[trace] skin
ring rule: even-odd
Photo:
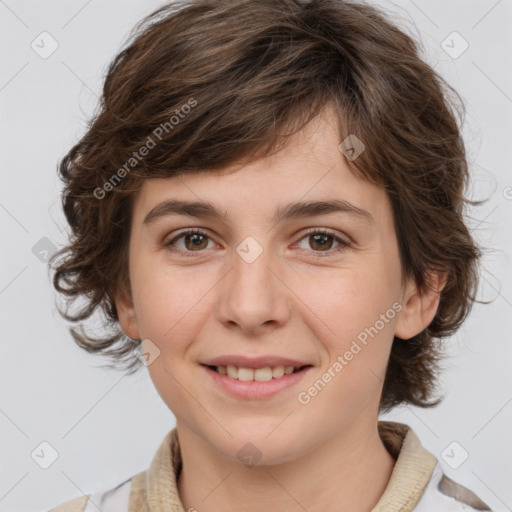
[[[434,317],[444,283],[438,275],[432,275],[432,289],[420,292],[412,281],[403,281],[391,206],[384,189],[355,177],[338,147],[340,140],[334,112],[328,108],[308,125],[280,152],[248,165],[145,182],[135,200],[129,249],[131,296],[121,294],[116,302],[123,331],[133,339],[150,339],[161,352],[147,368],[158,392],[175,416],[183,460],[178,488],[185,510],[193,507],[200,511],[239,510],[250,512],[271,507],[275,510],[339,511],[341,502],[344,510],[370,511],[385,490],[395,462],[380,439],[377,428],[380,395],[394,335],[406,340],[423,330]],[[289,356],[308,362],[315,367],[297,384],[267,399],[241,400],[217,388],[198,362],[225,354]],[[333,379],[307,404],[298,403],[297,394],[308,389],[347,350],[357,335],[376,322],[396,301],[403,307]],[[334,199],[344,199],[372,214],[373,222],[343,212],[272,223],[271,217],[278,206],[298,201]],[[142,220],[155,205],[170,199],[210,201],[226,215],[220,220],[171,215],[147,225]],[[252,264],[240,257],[235,248],[251,235],[264,251]],[[171,246],[165,246],[185,228],[201,228],[209,233],[198,249],[183,236]],[[261,452],[261,459],[254,466],[245,466],[236,454],[249,441]],[[305,235],[307,228],[325,228],[352,245],[336,253],[340,243],[333,237],[315,243],[314,234]]]

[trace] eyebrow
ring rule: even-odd
[[[376,219],[369,212],[356,206],[345,200],[334,199],[332,200],[327,200],[307,202],[298,202],[289,204],[278,208],[273,217],[273,222],[276,224],[285,220],[312,216],[325,215],[332,213],[346,213],[358,217],[371,223]],[[176,215],[181,215],[199,218],[206,218],[220,220],[224,220],[228,215],[226,211],[223,213],[215,207],[212,203],[206,202],[191,202],[179,200],[167,200],[155,206],[144,218],[143,224],[150,224],[165,216]]]

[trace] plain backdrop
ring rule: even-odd
[[[60,206],[60,184],[56,172],[57,163],[83,133],[98,99],[106,66],[118,52],[134,24],[163,3],[156,0],[66,0],[28,1],[1,0],[0,135],[1,186],[0,191],[1,260],[0,270],[1,344],[0,462],[0,511],[41,511],[83,493],[107,489],[147,468],[164,435],[175,425],[175,419],[155,391],[146,369],[131,377],[97,367],[101,360],[77,348],[55,307],[55,299],[44,258],[66,242],[67,228]],[[484,261],[479,299],[493,301],[488,305],[477,304],[461,330],[446,343],[447,353],[439,389],[448,395],[440,406],[432,410],[403,407],[381,418],[411,424],[425,447],[439,458],[447,475],[475,492],[496,511],[512,511],[512,343],[512,301],[511,256],[512,175],[510,166],[512,94],[512,70],[510,52],[512,45],[512,2],[508,0],[476,1],[403,0],[374,2],[395,13],[396,21],[423,43],[425,59],[459,91],[468,106],[464,129],[473,179],[470,197],[489,201],[471,211],[470,225],[478,242],[489,248]],[[57,458],[46,470],[35,462],[37,453],[52,454],[55,449]]]

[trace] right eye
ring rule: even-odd
[[[206,249],[205,240],[211,240],[207,233],[199,229],[184,230],[170,241],[165,243],[165,247],[174,252],[180,252],[189,257],[190,254],[185,254],[188,253],[201,252],[201,249]],[[182,238],[184,242],[184,248],[175,249],[176,242]]]

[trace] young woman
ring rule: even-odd
[[[68,319],[83,323],[97,308],[105,312],[115,332],[98,340],[74,329],[75,340],[86,350],[108,355],[131,371],[146,366],[158,392],[176,418],[176,426],[166,435],[149,468],[113,488],[71,500],[53,511],[176,511],[267,510],[428,512],[490,510],[475,494],[445,476],[436,457],[423,448],[413,430],[405,424],[379,421],[378,414],[401,404],[432,407],[440,339],[456,331],[470,310],[477,283],[479,251],[463,221],[464,191],[468,178],[464,145],[450,100],[451,88],[419,57],[416,43],[373,6],[340,0],[196,0],[165,5],[139,25],[131,43],[113,60],[105,80],[101,108],[87,132],[61,162],[64,209],[74,235],[68,246],[55,257],[55,287],[72,300],[80,297],[86,301],[82,313]]]

